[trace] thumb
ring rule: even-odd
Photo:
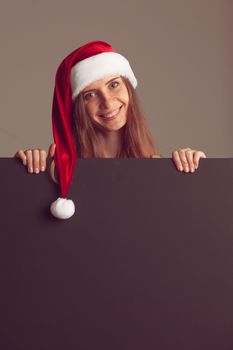
[[[55,144],[51,144],[48,151],[48,157],[49,157],[53,158],[55,154],[56,144],[54,143]]]

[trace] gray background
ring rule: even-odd
[[[160,153],[166,157],[170,157],[173,150],[179,147],[189,147],[204,151],[208,157],[232,157],[233,152],[232,127],[232,112],[233,108],[232,95],[232,66],[233,0],[159,0],[138,2],[132,1],[55,1],[3,0],[1,4],[0,24],[1,54],[0,72],[1,76],[1,113],[0,136],[0,157],[11,157],[18,149],[39,148],[47,149],[53,141],[51,118],[51,109],[55,72],[62,59],[70,52],[89,41],[96,40],[107,41],[129,60],[138,82],[137,92]]]

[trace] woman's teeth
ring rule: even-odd
[[[112,112],[113,113],[104,114],[103,117],[108,118],[110,118],[116,115],[116,113],[117,115],[120,109],[119,107],[118,109]]]

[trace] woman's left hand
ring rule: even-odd
[[[194,172],[198,167],[200,158],[207,158],[204,152],[203,151],[199,151],[193,150],[189,148],[185,148],[183,149],[179,148],[178,150],[174,150],[172,153],[172,157],[175,164],[178,170],[181,171],[190,172],[188,171]]]

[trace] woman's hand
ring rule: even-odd
[[[46,155],[46,151],[42,149],[34,149],[32,150],[27,150],[25,151],[21,150],[17,151],[14,157],[20,158],[23,164],[23,165],[27,166],[28,170],[28,172],[32,173],[34,172],[38,174],[41,171],[45,171],[46,169],[46,162],[47,158]],[[49,148],[48,153],[49,157],[54,157],[55,152],[56,144],[51,144]]]
[[[200,158],[207,158],[204,152],[203,151],[199,151],[193,150],[189,148],[185,148],[183,149],[179,148],[178,150],[174,150],[172,153],[172,157],[175,164],[178,170],[188,172],[190,171],[193,172],[198,168]]]

